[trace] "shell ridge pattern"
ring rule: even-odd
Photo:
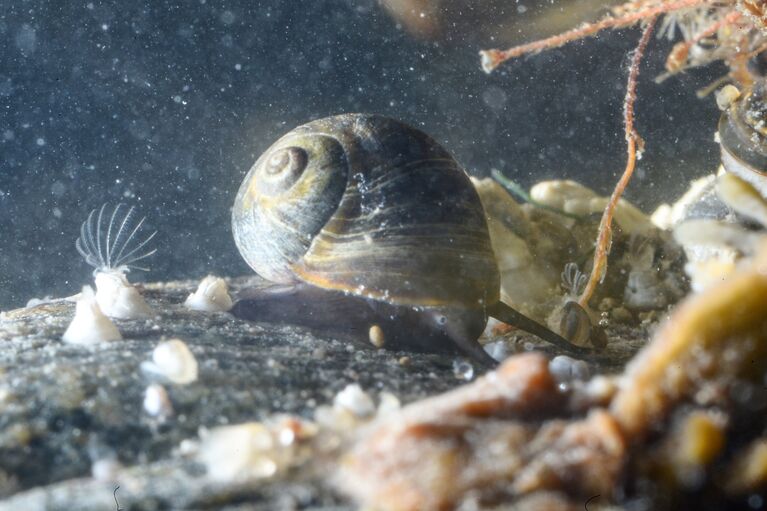
[[[489,239],[485,217],[474,188],[465,173],[443,148],[415,130],[408,134],[411,138],[401,151],[389,151],[392,160],[367,162],[365,146],[385,154],[388,148],[386,137],[369,130],[362,133],[376,141],[367,144],[351,142],[349,182],[342,202],[330,220],[317,234],[305,256],[293,269],[303,280],[354,294],[373,297],[399,297],[419,305],[476,303],[489,294],[483,286],[497,279],[497,268]],[[416,149],[426,157],[411,158],[412,147],[418,144],[438,149]],[[494,289],[489,292],[491,299],[499,292]],[[395,139],[390,145],[403,144]]]

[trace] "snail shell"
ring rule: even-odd
[[[739,177],[756,188],[762,196],[767,197],[767,81],[762,79],[757,81],[729,104],[719,120],[718,133],[721,149],[721,162],[726,171]]]
[[[235,242],[246,261],[261,276],[280,285],[268,291],[254,290],[242,296],[231,312],[244,319],[293,323],[350,333],[369,344],[371,326],[376,325],[388,348],[412,348],[427,352],[459,349],[488,365],[496,363],[477,342],[490,314],[571,351],[576,349],[563,338],[500,302],[500,279],[483,208],[471,180],[449,153],[429,136],[399,121],[377,115],[349,114],[317,120],[292,130],[269,148],[248,172],[235,199],[232,220]]]
[[[348,114],[318,120],[296,128],[281,138],[262,155],[248,173],[238,193],[233,210],[233,230],[236,243],[247,263],[260,275],[271,281],[286,284],[303,282],[324,288],[394,303],[421,306],[478,306],[499,301],[499,275],[483,210],[477,194],[467,175],[445,149],[424,133],[398,121],[376,115]]]

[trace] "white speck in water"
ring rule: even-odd
[[[222,23],[226,25],[230,25],[234,22],[236,17],[232,11],[227,10],[222,13],[220,18]]]
[[[507,93],[499,87],[495,86],[490,86],[482,92],[482,101],[489,107],[494,110],[502,110],[506,106],[508,99]]]
[[[18,31],[15,38],[15,44],[24,57],[30,56],[35,52],[37,45],[37,37],[36,30],[28,24],[22,24],[21,28]]]
[[[51,185],[51,194],[55,197],[60,197],[64,194],[66,190],[66,186],[62,182],[57,180]]]
[[[53,216],[58,219],[60,219],[62,216],[62,212],[58,207],[54,207],[52,211]]]
[[[44,146],[46,143],[45,139],[41,137],[40,137],[36,139],[36,144],[39,146]]]
[[[472,364],[467,361],[463,359],[455,359],[453,362],[453,371],[455,376],[460,379],[468,381],[472,380],[474,376],[474,368]]]
[[[236,63],[238,64],[235,64],[234,68],[236,69],[234,70],[240,71],[242,69],[242,65],[240,63]]]

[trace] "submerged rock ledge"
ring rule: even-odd
[[[186,281],[138,285],[156,315],[148,320],[115,320],[125,339],[103,343],[91,348],[66,344],[60,339],[74,313],[73,299],[55,300],[0,314],[0,498],[0,509],[108,509],[115,505],[112,491],[119,485],[117,497],[125,509],[201,508],[254,509],[355,509],[309,471],[297,470],[260,483],[216,483],[205,477],[204,467],[183,454],[183,441],[198,439],[200,429],[261,420],[276,412],[311,417],[317,406],[331,403],[335,394],[353,382],[371,393],[390,392],[405,403],[440,393],[466,382],[453,369],[457,356],[396,352],[355,345],[301,328],[243,322],[226,313],[206,313],[189,310],[182,304],[198,282]],[[160,341],[173,338],[183,338],[199,364],[199,377],[185,386],[161,381],[172,407],[171,416],[151,415],[143,406],[146,388],[158,378],[141,367]],[[592,361],[592,373],[617,369],[647,340],[647,332],[643,327],[618,327],[609,331],[609,348]],[[538,346],[534,338],[515,332],[504,337],[511,351]],[[251,282],[246,278],[229,280],[234,290]]]

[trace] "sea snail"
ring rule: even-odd
[[[316,120],[292,130],[277,141],[256,161],[241,185],[233,207],[232,222],[235,241],[242,256],[259,275],[281,286],[251,290],[241,295],[232,312],[242,318],[328,328],[366,340],[373,326],[388,348],[433,352],[459,350],[487,364],[494,363],[477,342],[489,316],[513,324],[569,351],[581,351],[561,337],[500,302],[499,274],[481,201],[468,176],[448,152],[429,136],[399,121],[377,115],[347,114]]]
[[[740,93],[732,86],[725,87],[717,98],[720,105],[725,109],[720,119],[718,133],[721,149],[721,161],[725,170],[752,185],[763,197],[767,197],[767,80],[758,78],[753,85]]]

